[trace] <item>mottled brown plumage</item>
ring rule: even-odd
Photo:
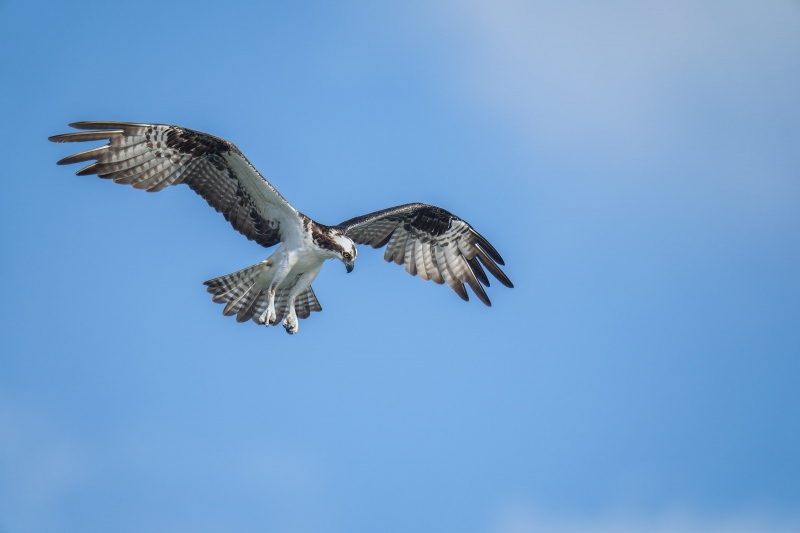
[[[67,157],[59,161],[60,165],[95,159],[94,163],[78,171],[78,175],[96,174],[100,177],[150,192],[157,192],[170,185],[186,184],[202,197],[238,231],[266,248],[281,242],[281,232],[278,211],[295,211],[290,205],[255,169],[233,144],[217,137],[176,126],[114,122],[78,122],[70,125],[79,129],[109,128],[102,131],[75,132],[49,137],[53,142],[72,142],[108,140],[109,144]],[[253,198],[253,191],[248,190],[229,163],[231,159],[239,161],[262,180],[274,196],[286,205],[270,209],[260,209]]]
[[[405,265],[408,273],[439,284],[447,283],[464,301],[469,299],[464,284],[468,285],[483,303],[490,307],[491,303],[481,284],[489,287],[489,280],[481,267],[481,262],[504,286],[513,287],[511,282],[498,266],[504,264],[502,257],[486,239],[460,218],[439,207],[418,203],[411,203],[379,211],[344,221],[337,226],[349,237],[359,244],[368,244],[375,248],[386,246],[384,257],[386,261]]]
[[[297,320],[322,309],[311,286],[325,259],[341,259],[350,273],[357,254],[355,243],[368,244],[375,248],[386,247],[384,259],[403,265],[408,273],[439,284],[446,284],[464,300],[469,299],[465,286],[469,287],[485,305],[492,305],[483,287],[490,285],[485,269],[507,287],[514,287],[498,265],[504,264],[500,255],[490,243],[462,219],[439,207],[418,203],[402,205],[353,218],[334,226],[319,224],[298,211],[259,173],[233,144],[223,139],[177,126],[120,122],[79,122],[70,125],[80,131],[49,137],[53,142],[78,142],[107,140],[108,144],[63,158],[57,164],[68,164],[93,161],[76,174],[97,176],[150,192],[157,192],[171,185],[185,184],[202,197],[241,234],[265,247],[281,244],[267,260],[242,270],[205,282],[213,301],[225,304],[223,315],[235,315],[237,320],[271,324],[282,320],[288,332],[297,333]]]

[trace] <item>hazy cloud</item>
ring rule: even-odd
[[[459,79],[481,104],[508,117],[537,142],[555,148],[582,141],[602,149],[643,147],[660,139],[671,124],[679,124],[698,112],[696,103],[748,108],[744,111],[758,114],[773,111],[777,99],[793,103],[793,85],[786,76],[797,75],[796,57],[800,49],[800,8],[793,2],[672,2],[660,1],[643,3],[625,0],[598,3],[575,0],[560,2],[509,0],[491,1],[440,2],[436,15],[443,30],[458,34],[470,60],[462,62]]]
[[[778,518],[755,512],[734,514],[729,516],[703,517],[691,512],[679,511],[657,514],[652,516],[619,514],[597,518],[578,519],[567,517],[557,517],[539,513],[524,505],[505,505],[500,508],[488,533],[794,533],[800,530],[800,518]]]

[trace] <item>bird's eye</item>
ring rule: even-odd
[[[345,259],[350,259],[351,255],[349,252],[345,252],[344,251],[343,256]]]

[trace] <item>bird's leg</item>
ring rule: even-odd
[[[283,322],[284,327],[289,334],[297,334],[299,327],[299,323],[296,314],[294,303],[290,301],[289,305],[289,309],[286,317]]]
[[[306,290],[313,280],[317,273],[308,272],[304,272],[297,280],[292,288],[288,297],[288,310],[287,315],[283,322],[283,324],[288,334],[296,334],[299,328],[299,324],[296,313],[295,304],[295,300],[299,294]]]
[[[275,267],[275,272],[272,280],[268,288],[268,304],[266,309],[263,314],[259,317],[259,322],[268,326],[274,324],[277,318],[274,306],[275,292],[278,287],[283,281],[291,270],[292,265],[290,261],[288,253],[283,253]]]

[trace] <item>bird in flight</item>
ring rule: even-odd
[[[264,178],[232,143],[214,136],[178,126],[121,122],[78,122],[69,125],[81,131],[52,136],[48,140],[59,143],[105,140],[109,143],[59,160],[58,165],[94,161],[75,174],[96,176],[150,192],[157,192],[171,185],[186,184],[227,220],[242,235],[266,248],[279,245],[267,259],[255,265],[205,282],[214,302],[225,304],[223,315],[235,315],[238,322],[250,320],[266,326],[282,323],[288,334],[298,333],[298,320],[322,309],[311,286],[326,259],[338,259],[351,273],[357,256],[356,244],[368,244],[374,248],[386,247],[384,260],[405,266],[407,273],[440,284],[445,283],[465,301],[469,299],[465,283],[486,306],[492,305],[483,287],[490,284],[484,268],[506,287],[514,286],[499,267],[505,263],[493,246],[466,222],[442,208],[420,203],[405,204],[356,217],[332,226],[318,223],[298,211]]]

